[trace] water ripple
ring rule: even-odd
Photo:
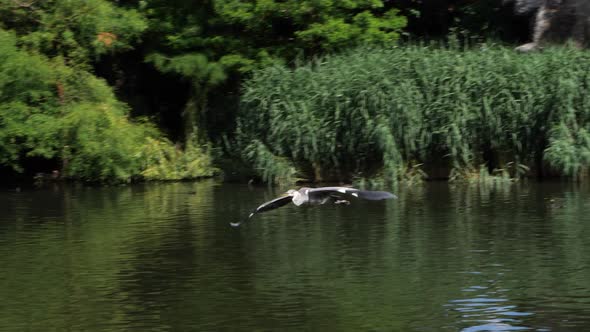
[[[273,189],[203,182],[99,188],[74,187],[50,192],[44,190],[0,196],[0,297],[4,310],[0,310],[0,323],[9,331],[38,330],[76,331],[315,330],[360,331],[578,331],[590,327],[590,202],[590,194],[582,188],[557,187],[553,185],[511,185],[505,188],[477,188],[432,184],[399,192],[400,199],[392,202],[354,202],[349,206],[310,208],[285,207],[259,215],[244,227],[232,228],[227,224],[246,215],[253,207],[277,194]],[[546,197],[556,197],[565,203],[563,209],[546,208]]]

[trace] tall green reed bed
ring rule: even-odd
[[[388,49],[356,49],[345,54],[329,56],[292,68],[277,66],[258,71],[244,86],[237,127],[237,147],[243,159],[247,160],[265,181],[277,182],[302,178],[313,180],[379,179],[393,182],[423,175],[448,177],[452,179],[496,175],[515,178],[526,173],[532,175],[559,175],[577,177],[585,174],[590,161],[590,53],[566,48],[550,49],[534,54],[517,54],[510,48],[485,45],[464,50],[425,46],[399,47]]]

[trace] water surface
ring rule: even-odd
[[[401,188],[398,200],[383,202],[354,202],[349,206],[328,206],[308,208],[289,206],[261,215],[244,227],[232,228],[228,223],[245,217],[251,209],[280,192],[272,189],[205,181],[197,183],[152,184],[102,188],[63,186],[0,192],[0,331],[171,331],[268,330],[381,331],[578,331],[590,327],[590,192],[587,186],[553,183],[532,183],[493,187],[452,186],[437,183],[415,188]]]

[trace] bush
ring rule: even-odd
[[[162,169],[183,170],[172,178],[189,178],[212,175],[213,171],[208,153],[197,146],[189,145],[184,151],[175,149],[172,143],[163,138],[160,132],[146,121],[131,121],[127,115],[127,107],[116,100],[111,88],[102,80],[84,71],[66,66],[59,57],[49,59],[43,56],[28,53],[16,47],[15,35],[0,29],[0,165],[9,166],[18,171],[23,171],[22,163],[29,157],[40,157],[61,162],[64,166],[62,173],[65,177],[94,181],[106,181],[110,182],[129,181],[133,178],[170,179],[168,174],[152,171],[156,164]],[[154,155],[166,154],[173,150],[182,157],[154,160]]]

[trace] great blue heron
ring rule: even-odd
[[[397,198],[397,196],[391,193],[383,191],[371,191],[363,190],[347,187],[327,187],[313,188],[303,187],[297,190],[291,188],[283,195],[270,201],[264,203],[251,212],[247,219],[248,221],[256,214],[276,209],[285,205],[292,201],[296,206],[307,205],[320,205],[328,203],[343,204],[347,204],[351,203],[346,198],[353,197],[368,200],[380,200]],[[235,227],[241,225],[242,221],[230,224]]]

